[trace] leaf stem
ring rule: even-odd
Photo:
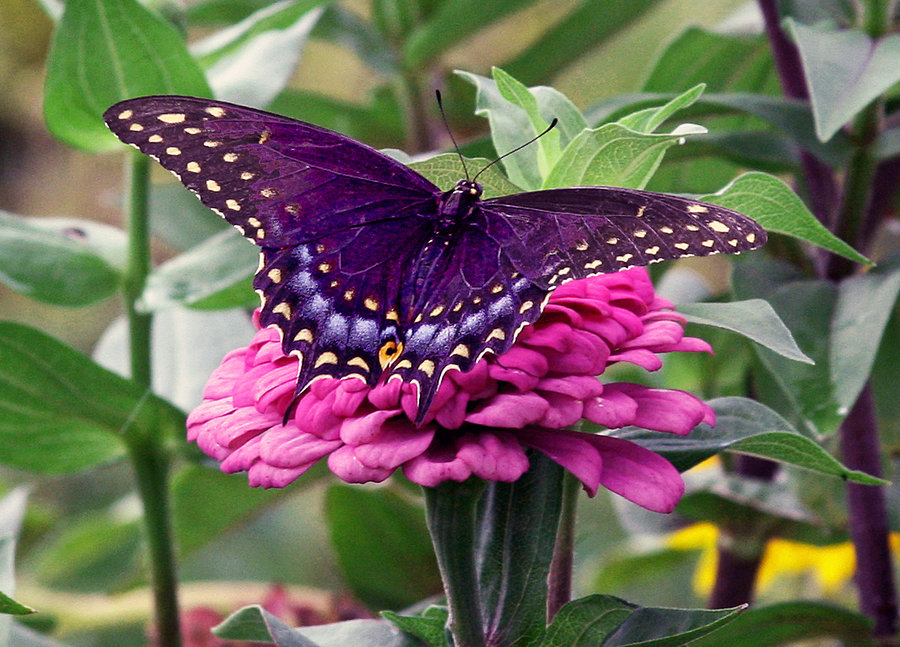
[[[566,472],[564,477],[562,507],[556,543],[548,579],[547,621],[549,625],[561,607],[571,600],[572,590],[576,513],[578,497],[580,492],[580,483],[571,473]]]

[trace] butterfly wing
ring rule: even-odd
[[[428,238],[440,190],[416,172],[369,147],[337,133],[285,117],[219,101],[179,96],[153,96],[124,101],[109,108],[103,118],[117,137],[158,161],[206,204],[262,249],[260,267],[253,282],[262,299],[260,320],[263,326],[274,325],[283,333],[283,351],[301,356],[298,392],[318,376],[358,375],[373,385],[381,374],[384,347],[397,338],[401,279]]]
[[[488,233],[505,252],[514,268],[541,287],[551,289],[569,280],[682,257],[742,252],[758,248],[766,242],[766,231],[751,219],[730,209],[681,197],[645,191],[607,187],[579,187],[522,193],[483,201],[482,208],[487,215]]]

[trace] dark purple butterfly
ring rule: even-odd
[[[447,370],[467,371],[488,351],[499,355],[508,349],[524,326],[536,321],[554,288],[570,280],[679,257],[741,252],[759,247],[766,241],[765,231],[749,218],[725,208],[674,196],[621,188],[587,187],[544,190],[482,200],[479,184],[463,179],[445,193],[415,171],[365,145],[340,134],[293,119],[219,101],[179,96],[152,96],[119,102],[103,114],[108,127],[122,140],[157,160],[199,198],[263,250],[254,285],[262,300],[260,323],[275,326],[283,333],[283,350],[300,358],[297,394],[316,378],[357,376],[374,386],[384,376],[418,384],[419,404],[417,423],[421,423]]]

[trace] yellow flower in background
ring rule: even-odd
[[[856,565],[854,547],[850,542],[821,546],[774,538],[767,542],[757,578],[757,592],[764,593],[781,577],[809,575],[813,577],[824,595],[835,594],[850,581],[854,574]],[[703,522],[686,527],[670,535],[666,542],[669,547],[675,550],[700,550],[701,554],[693,579],[694,590],[700,595],[706,596],[711,592],[714,582],[717,564],[717,553],[716,548],[719,531],[714,524]],[[892,552],[900,552],[900,534],[892,532],[890,539]]]

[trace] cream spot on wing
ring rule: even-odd
[[[169,155],[174,156],[176,156],[181,155],[182,151],[177,147],[171,146],[172,147],[167,147],[165,152]]]
[[[209,106],[204,110],[209,114],[214,117],[219,118],[225,116],[225,111],[222,107],[216,106]]]
[[[272,282],[276,284],[280,283],[282,279],[282,271],[278,268],[273,268],[266,274]]]
[[[691,225],[686,225],[686,230],[694,232],[699,231],[699,227],[696,225]]]
[[[644,230],[637,230],[632,234],[637,238],[642,238],[646,237],[648,231]]]
[[[235,162],[238,158],[239,157],[237,153],[230,152],[223,154],[223,161],[228,162],[228,163]]]
[[[674,233],[674,231],[671,227],[667,226],[664,226],[659,228],[659,232],[666,234],[670,234]]]
[[[292,310],[290,304],[286,302],[282,302],[273,307],[272,312],[276,314],[282,314],[286,319],[290,319],[292,315]]]
[[[652,246],[654,247],[646,248],[645,252],[650,255],[656,255],[659,251],[660,250],[659,246]]]
[[[118,115],[117,115],[120,120],[130,119],[134,114],[132,110],[128,109],[121,111]]]
[[[407,358],[398,362],[394,368],[395,371],[405,369],[411,368],[412,366],[411,362]]]
[[[295,204],[290,204],[286,206],[285,207],[285,211],[293,215],[297,215],[298,214],[300,210],[299,205]]]
[[[129,126],[129,130],[135,132],[139,132],[144,130],[144,128],[141,124],[137,123],[133,123]]]
[[[496,294],[500,293],[503,289],[503,285],[498,283],[499,284],[494,284],[491,289],[492,293]]]
[[[337,364],[338,360],[337,355],[330,351],[328,351],[321,354],[317,359],[314,365],[315,368],[319,367],[326,364]]]
[[[297,332],[297,333],[294,337],[294,341],[299,341],[312,343],[314,339],[313,333],[311,329],[304,328]]]
[[[463,302],[460,301],[455,304],[453,308],[452,307],[453,312],[458,312],[463,306]]]
[[[183,113],[165,113],[157,116],[157,119],[162,122],[169,124],[183,123],[187,116]]]
[[[451,355],[458,355],[466,358],[470,358],[470,351],[468,345],[464,344],[458,344],[451,353]]]
[[[366,308],[372,311],[377,311],[379,304],[375,298],[369,297],[364,300],[364,304]]]
[[[629,253],[616,257],[616,259],[619,262],[626,263],[633,258],[633,254]]]
[[[260,240],[264,239],[265,237],[265,231],[262,229],[258,229],[256,233],[256,238]]]
[[[354,357],[347,362],[347,366],[355,366],[361,368],[367,372],[371,370],[369,366],[365,360],[361,357]]]
[[[520,314],[523,314],[534,306],[534,305],[533,301],[528,300],[528,301],[523,302],[519,309]]]
[[[251,172],[247,171],[245,171],[241,173],[240,178],[243,180],[250,180],[254,178],[255,174]]]
[[[705,247],[710,248],[714,246],[715,245],[715,241],[711,239],[708,239],[701,242],[701,245]]]
[[[278,195],[277,190],[271,187],[266,187],[259,192],[264,197],[268,198],[272,198]]]
[[[151,143],[159,143],[163,141],[163,140],[162,136],[158,134],[155,134],[148,137],[148,142]]]
[[[575,245],[575,248],[580,251],[586,251],[589,247],[587,241],[582,240]]]
[[[206,181],[206,188],[210,191],[216,192],[221,191],[221,186],[215,181],[210,179]]]
[[[502,341],[506,339],[506,335],[504,331],[499,328],[494,328],[491,332],[486,339],[486,342],[490,342],[493,339],[497,339]]]
[[[241,207],[237,201],[233,199],[226,200],[226,205],[228,209],[236,211],[240,211]]]
[[[319,264],[318,267],[319,271],[323,273],[327,273],[331,271],[333,267],[331,263],[326,261]]]
[[[431,317],[436,317],[440,315],[444,310],[444,305],[440,305],[436,307],[429,313],[430,318]]]
[[[602,265],[602,260],[597,259],[593,261],[586,264],[584,265],[585,269],[595,269],[601,265]]]
[[[210,148],[214,148],[218,147],[222,145],[222,141],[212,140],[206,140],[208,141],[204,141],[203,145],[206,147]]]
[[[201,133],[203,129],[196,127],[186,127],[182,130],[187,134],[195,135]]]
[[[346,290],[343,296],[346,301],[352,301],[355,295],[355,290],[351,289],[347,289],[349,290]]]
[[[249,217],[247,220],[248,224],[258,229],[261,225],[261,221],[254,217]]]
[[[186,165],[186,170],[193,173],[200,173],[202,169],[200,165],[196,161],[191,161]]]
[[[726,233],[730,231],[730,228],[722,222],[715,220],[713,220],[706,224],[714,231],[721,233]]]
[[[426,374],[429,378],[433,376],[435,368],[435,365],[433,361],[429,359],[426,359],[419,365],[418,370]]]
[[[614,245],[618,243],[618,238],[614,237],[612,237],[608,239],[607,238],[606,243],[610,245]]]
[[[755,238],[755,233],[750,233],[745,236],[745,239],[751,244],[755,242],[756,236]]]
[[[705,206],[700,204],[691,204],[687,206],[687,212],[692,214],[701,213],[707,213],[709,209]]]
[[[395,308],[390,308],[384,317],[388,320],[399,322],[399,314]]]
[[[688,243],[682,242],[680,243],[675,243],[674,247],[680,250],[684,250],[688,249],[690,245]]]

